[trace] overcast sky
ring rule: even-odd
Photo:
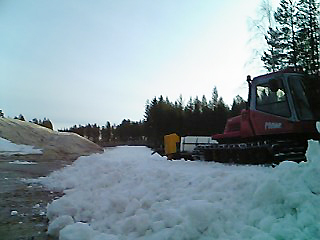
[[[162,95],[175,102],[181,93],[186,103],[190,97],[206,95],[207,99],[211,98],[212,89],[217,86],[218,92],[229,105],[238,93],[246,99],[247,87],[245,80],[248,74],[254,76],[265,72],[259,61],[251,63],[252,47],[249,43],[248,18],[256,15],[261,0],[244,1],[234,0],[217,1],[211,0],[121,0],[117,1],[105,0],[0,0],[0,70],[1,74],[0,87],[0,107],[7,116],[13,117],[22,113],[27,120],[48,118],[52,120],[55,129],[81,124],[94,123],[103,125],[108,121],[118,125],[124,118],[136,121],[143,119],[146,101]]]

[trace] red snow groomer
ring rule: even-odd
[[[217,140],[218,143],[199,145],[193,150],[192,155],[194,159],[200,159],[209,161],[239,163],[250,164],[265,164],[278,163],[285,160],[300,162],[305,160],[305,153],[308,145],[307,141],[310,139],[320,140],[320,134],[316,127],[316,122],[320,120],[320,80],[318,76],[311,76],[292,69],[272,73],[254,78],[252,81],[249,75],[247,81],[249,85],[249,90],[247,106],[245,110],[242,110],[241,115],[228,119],[223,134],[219,134],[213,135],[213,139]]]

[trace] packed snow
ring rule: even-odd
[[[12,142],[6,139],[0,137],[0,155],[10,156],[11,155],[17,155],[36,154],[42,154],[42,150],[40,149],[35,149],[34,146],[19,144],[12,143]]]
[[[47,206],[47,215],[49,222],[48,234],[58,236],[60,240],[146,239],[156,240],[175,239],[218,239],[225,240],[254,239],[258,240],[295,239],[304,240],[320,239],[320,144],[316,141],[310,141],[307,153],[308,162],[297,163],[293,162],[283,162],[276,167],[227,165],[213,162],[169,161],[157,154],[151,155],[151,150],[146,147],[119,147],[108,149],[103,153],[80,158],[72,165],[53,173],[47,177],[35,180],[51,190],[62,191],[66,194]]]

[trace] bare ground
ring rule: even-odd
[[[35,178],[48,175],[52,171],[60,168],[67,164],[67,161],[43,162],[39,162],[36,164],[30,164],[26,165],[9,163],[10,159],[2,160],[0,158],[0,238],[4,240],[41,240],[45,239],[49,240],[53,239],[46,234],[48,224],[46,216],[46,205],[56,198],[63,195],[60,193],[48,191],[39,185],[25,183],[24,179]],[[26,161],[23,157],[14,157],[10,161],[17,160]],[[32,161],[30,155],[28,161]]]

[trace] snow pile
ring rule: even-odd
[[[34,146],[19,144],[15,144],[10,141],[0,137],[0,155],[10,156],[11,155],[17,155],[36,154],[42,154],[42,150],[40,149],[35,149]]]
[[[49,234],[60,235],[60,240],[85,239],[101,240],[106,239],[178,239],[255,239],[264,240],[287,239],[320,239],[320,142],[309,141],[308,154],[309,161],[305,163],[284,162],[275,168],[258,166],[238,166],[204,162],[168,161],[158,155],[151,155],[151,151],[145,147],[118,147],[107,151],[103,154],[80,158],[71,165],[46,177],[36,180],[51,189],[64,191],[65,195],[48,205],[47,214],[49,221]]]
[[[54,161],[58,159],[63,160],[74,160],[83,155],[89,155],[93,153],[104,152],[101,147],[85,138],[73,133],[63,133],[57,132],[30,122],[22,121],[16,119],[4,118],[0,118],[0,155],[8,156],[16,154],[39,154],[36,158],[38,162],[42,160],[47,161]],[[36,149],[31,149],[33,145]]]

